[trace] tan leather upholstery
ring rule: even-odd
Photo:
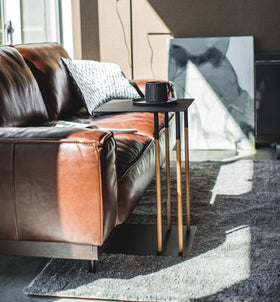
[[[1,188],[0,206],[1,210],[1,226],[6,219],[7,224],[0,228],[0,239],[52,241],[61,241],[101,245],[115,224],[117,205],[117,178],[115,164],[115,142],[111,133],[70,128],[51,128],[53,129],[43,128],[39,131],[35,128],[24,129],[18,128],[0,128],[1,170],[0,178]]]

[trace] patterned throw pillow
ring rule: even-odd
[[[137,91],[129,82],[125,77],[121,69],[117,64],[111,63],[107,63],[89,60],[74,60],[63,58],[61,58],[68,70],[70,75],[73,80],[75,85],[82,97],[89,113],[92,114],[94,110],[101,105],[113,99],[138,99],[140,96]]]

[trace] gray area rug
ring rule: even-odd
[[[229,163],[207,162],[194,162],[190,163],[191,214],[192,224],[197,226],[196,232],[191,252],[187,257],[173,256],[138,256],[118,254],[114,255],[103,254],[98,264],[96,274],[89,274],[87,263],[83,261],[62,260],[52,259],[43,270],[24,291],[27,294],[65,297],[88,298],[129,301],[280,301],[280,161],[261,161],[241,160]],[[155,194],[155,183],[153,182],[129,219],[126,223],[156,223]],[[176,194],[175,169],[173,164],[171,171],[172,179],[173,210],[172,215],[176,225]],[[166,209],[163,202],[163,219],[166,219]],[[161,173],[164,179],[164,168]]]

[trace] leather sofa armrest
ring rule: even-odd
[[[111,134],[107,132],[103,131],[99,131],[96,129],[89,129],[74,127],[0,127],[0,142],[9,141],[19,142],[24,141],[55,141],[66,140],[70,141],[75,139],[78,140],[89,140],[93,142],[100,143],[103,137],[110,136]]]
[[[37,127],[35,128],[0,128],[0,205],[1,209],[0,216],[0,239],[5,239],[67,242],[83,244],[102,245],[116,223],[117,199],[117,183],[115,149],[115,143],[112,133],[90,129]]]

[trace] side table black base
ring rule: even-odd
[[[162,231],[163,237],[163,248],[162,253],[158,254],[157,247],[157,224],[122,224],[113,231],[107,242],[103,251],[110,254],[116,254],[118,253],[136,255],[146,255],[179,256],[186,256],[190,253],[197,226],[191,226],[189,231],[186,230],[186,226],[184,226],[184,248],[182,254],[178,254],[178,226],[173,224],[171,230],[168,230],[167,226],[163,225]]]

